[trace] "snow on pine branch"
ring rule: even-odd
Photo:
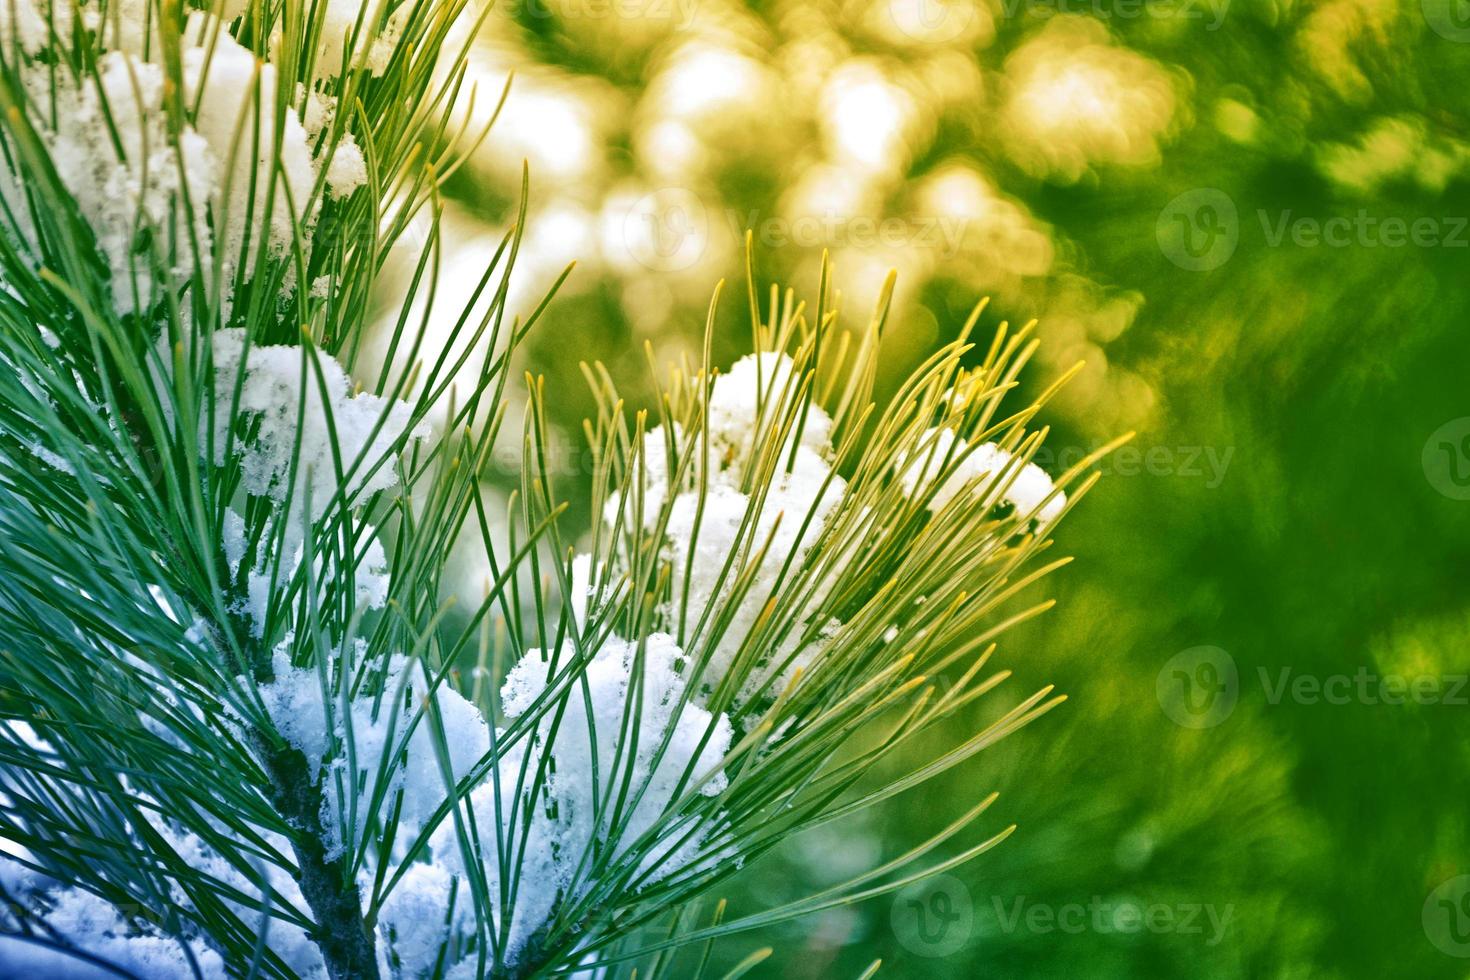
[[[295,345],[250,346],[244,329],[229,329],[213,334],[214,427],[207,435],[214,448],[214,465],[223,467],[231,456],[239,461],[243,491],[293,505],[312,522],[332,508],[339,493],[350,503],[396,486],[398,479],[390,460],[405,442],[429,438],[428,427],[414,421],[412,406],[353,389],[355,385],[335,358]],[[239,429],[249,426],[249,437]]]
[[[434,595],[445,553],[469,520],[483,436],[432,433],[422,407],[356,388],[340,348],[276,343],[274,295],[264,324],[222,330],[184,318],[164,331],[147,318],[136,395],[166,419],[155,453],[196,442],[199,458],[163,460],[195,481],[95,488],[81,515],[37,497],[35,525],[127,531],[87,539],[106,548],[95,575],[119,575],[112,601],[178,649],[145,660],[102,620],[82,618],[73,637],[21,636],[31,657],[94,658],[137,683],[118,699],[133,716],[116,726],[114,797],[69,773],[87,770],[89,730],[0,725],[0,767],[0,882],[29,920],[67,944],[149,977],[240,975],[260,942],[269,976],[466,977],[570,966],[625,936],[617,914],[646,915],[686,899],[763,848],[772,822],[800,829],[810,799],[825,798],[831,731],[849,730],[948,650],[979,634],[985,603],[964,604],[970,588],[991,599],[1067,504],[1065,494],[1033,463],[1020,424],[995,426],[958,389],[958,353],[941,361],[921,396],[899,401],[866,449],[847,436],[853,418],[816,397],[815,346],[787,331],[719,376],[706,377],[608,470],[628,477],[602,510],[592,546],[568,561],[565,602],[543,595],[535,539],[523,559],[487,555],[500,577],[462,637],[443,625]],[[402,4],[390,18],[348,0],[319,3],[316,60],[288,77],[276,42],[262,59],[227,29],[239,8],[189,14],[176,61],[163,57],[155,7],[144,0],[106,7],[16,0],[0,18],[28,118],[97,250],[116,315],[149,313],[167,291],[186,297],[218,262],[228,288],[262,259],[284,266],[298,240],[309,246],[317,211],[365,186],[368,164],[327,82],[354,66],[377,78],[399,64],[398,38],[433,6]],[[0,382],[2,434],[82,480],[31,415],[66,422],[105,404],[75,333],[55,346],[56,375],[37,385],[45,358],[16,355],[20,383]],[[57,226],[22,155],[0,168],[12,246],[43,252]],[[49,595],[59,614],[104,591],[68,569],[17,569],[0,586],[0,621]],[[241,759],[242,786],[184,795],[156,753]],[[148,874],[80,866],[49,845],[58,827],[142,857]],[[100,45],[96,67],[58,73],[74,25]],[[499,697],[466,696],[456,677],[477,648]],[[117,901],[162,880],[173,916],[146,915]],[[123,803],[144,817],[109,837],[86,819]],[[143,425],[122,412],[100,413],[125,452]],[[65,432],[69,456],[105,455],[94,430]],[[203,547],[204,587],[177,568],[189,547]],[[185,405],[198,409],[197,439],[177,439]],[[525,504],[525,532],[559,541],[554,515],[537,531]],[[848,696],[868,683],[882,689],[858,706]],[[37,704],[57,693],[37,681]]]
[[[302,571],[307,531],[334,512],[352,513],[376,495],[398,487],[397,457],[407,447],[431,437],[427,424],[415,421],[411,406],[358,390],[337,361],[316,349],[289,345],[251,346],[243,329],[218,330],[212,337],[213,425],[201,418],[200,446],[212,446],[214,466],[238,465],[240,489],[247,495],[276,503],[283,533],[262,540],[252,553],[243,516],[233,509],[225,513],[223,548],[232,576],[246,568],[246,591],[234,607],[250,616],[256,637],[264,637],[272,608],[283,590]],[[375,528],[354,518],[354,536],[363,543],[362,552],[328,570],[320,555],[313,558],[312,579],[330,582],[336,568],[350,573],[359,609],[381,609],[389,598],[388,559]],[[276,555],[291,556],[280,568],[271,559]]]
[[[803,393],[801,374],[791,356],[769,351],[746,356],[710,384],[702,426],[658,425],[644,435],[635,472],[636,491],[605,504],[603,519],[610,526],[633,522],[641,510],[643,531],[661,530],[657,546],[673,572],[661,620],[693,642],[705,640],[706,688],[713,688],[734,671],[743,685],[732,693],[737,704],[775,697],[838,633],[843,624],[824,610],[843,573],[861,565],[855,546],[874,522],[872,508],[859,504],[836,467],[832,417]],[[1045,530],[1065,508],[1066,496],[1041,468],[988,441],[970,446],[955,430],[966,404],[951,392],[941,402],[950,409],[947,424],[921,431],[906,449],[895,450],[892,469],[906,497],[937,513],[956,499],[987,512],[1003,505],[1015,512],[1018,530]],[[803,578],[813,551],[835,532],[850,535],[855,540],[829,548],[822,568]],[[689,459],[680,477],[670,471],[669,444],[677,457]],[[762,628],[762,623],[785,617],[789,629]],[[774,602],[781,615],[773,617],[768,607]],[[706,614],[720,610],[719,622]]]
[[[68,0],[15,0],[0,18],[0,35],[16,55],[21,97],[60,181],[89,229],[108,271],[111,293],[118,313],[144,312],[199,271],[206,282],[217,251],[226,284],[254,268],[262,248],[274,260],[286,258],[298,235],[309,244],[321,200],[319,178],[331,198],[345,198],[368,183],[362,149],[350,130],[333,139],[319,138],[336,115],[336,96],[283,79],[278,68],[237,41],[225,27],[245,5],[224,5],[221,19],[201,11],[189,13],[181,34],[178,84],[189,117],[173,130],[165,103],[169,86],[160,16],[151,0],[129,0],[103,8],[94,3],[75,6]],[[0,172],[0,195],[21,239],[34,249],[39,243],[38,211],[44,209],[12,150]],[[55,61],[66,56],[73,23],[98,41],[101,51],[94,78],[54,69]],[[323,38],[344,38],[363,8],[352,0],[337,0],[325,6]],[[391,54],[395,36],[363,29],[373,42],[368,64],[381,67]],[[345,49],[341,39],[326,48],[338,54],[319,63],[321,77],[337,76]],[[295,271],[287,268],[285,283],[289,288]]]
[[[382,904],[377,929],[380,973],[385,976],[428,977],[440,965],[450,977],[475,977],[477,931],[466,866],[478,854],[476,875],[487,881],[492,928],[506,930],[498,959],[514,964],[560,904],[573,901],[594,883],[585,878],[587,852],[601,840],[632,842],[663,827],[667,809],[692,771],[714,776],[699,792],[714,797],[724,788],[715,768],[729,747],[729,722],[715,722],[695,705],[680,705],[679,655],[667,638],[654,636],[641,653],[625,642],[604,646],[586,673],[592,715],[569,709],[555,738],[544,712],[535,734],[500,746],[492,774],[464,803],[476,826],[475,848],[445,821],[433,833],[427,859],[403,866],[404,875]],[[314,776],[327,786],[321,817],[333,856],[356,850],[380,831],[386,811],[397,815],[394,853],[378,854],[358,872],[364,886],[374,881],[378,860],[392,865],[477,762],[492,757],[489,731],[480,711],[443,683],[433,689],[422,665],[395,656],[380,679],[382,696],[351,699],[333,731],[327,721],[331,690],[324,694],[316,669],[292,667],[283,647],[277,653],[274,678],[259,694],[278,730],[306,755]],[[105,902],[0,858],[0,876],[10,883],[8,890],[71,943],[153,979],[191,976],[183,948],[146,923],[126,922]],[[246,919],[267,897],[260,884],[232,869],[209,844],[159,818],[154,829],[198,872],[241,897],[230,906]],[[326,976],[320,952],[299,927],[278,920],[265,929],[270,948],[300,977]],[[637,869],[646,883],[674,873],[700,856],[701,831],[679,843],[646,851]],[[529,659],[506,682],[504,701],[511,716],[530,711],[546,688]],[[282,863],[268,863],[271,902],[306,916],[302,894]],[[632,778],[632,799],[615,828],[598,819],[597,797],[615,793],[626,767]],[[633,750],[618,739],[633,687],[642,690],[640,740]],[[206,946],[193,949],[207,977],[227,976],[224,962]],[[275,854],[290,854],[285,841],[261,830]],[[539,755],[554,760],[554,772],[538,775]],[[509,913],[498,903],[505,887],[515,896]],[[193,902],[181,889],[173,898],[187,911]],[[350,731],[356,769],[343,752]]]
[[[665,880],[689,877],[742,858],[723,799],[737,725],[710,701],[727,679],[744,699],[791,683],[845,625],[835,620],[816,624],[822,639],[800,646],[790,637],[753,661],[744,647],[760,627],[760,612],[804,563],[848,498],[848,484],[834,473],[833,419],[800,396],[804,380],[789,357],[768,353],[745,359],[712,384],[707,406],[709,454],[686,439],[675,438],[675,465],[660,472],[653,447],[667,446],[663,430],[647,433],[647,484],[610,504],[604,518],[613,527],[636,502],[663,515],[663,555],[678,571],[661,616],[693,644],[694,623],[716,615],[724,625],[717,640],[692,653],[670,632],[623,637],[605,627],[610,591],[594,584],[591,555],[575,560],[568,615],[573,633],[557,650],[530,649],[510,667],[500,694],[501,720],[495,724],[419,659],[375,652],[363,638],[300,663],[304,643],[289,634],[276,648],[269,681],[257,689],[270,726],[305,756],[312,780],[323,788],[319,827],[329,857],[347,860],[378,913],[375,946],[383,975],[428,976],[440,965],[449,976],[474,976],[482,955],[507,966],[542,955],[550,937],[576,948],[575,922],[547,932],[569,909],[597,903],[615,878],[635,893]],[[288,433],[297,425],[301,352],[281,349],[247,360],[244,407]],[[321,975],[320,950],[291,929],[272,927],[267,942],[301,976]],[[247,486],[264,495],[281,493],[280,468],[289,458],[288,441],[262,440],[267,453]],[[941,467],[921,478],[900,466],[898,483],[917,505],[954,481]],[[173,845],[197,867],[216,868],[204,843],[172,827]],[[836,579],[828,574],[787,613],[798,618],[818,611]],[[94,935],[73,929],[75,942],[121,953],[115,921]],[[74,900],[73,890],[36,886],[36,902],[49,909]],[[290,882],[276,882],[273,891],[306,915]],[[960,482],[982,496],[988,471],[974,471]],[[261,896],[259,886],[218,872],[245,896]],[[133,933],[156,957],[156,930]],[[694,468],[707,457],[711,469],[702,481]],[[364,429],[339,427],[339,440]],[[182,954],[172,968],[185,976]],[[221,348],[239,356],[228,337]]]
[[[912,494],[918,494],[930,480],[938,483],[926,501],[930,510],[939,511],[973,486],[994,484],[984,498],[987,506],[1007,505],[1045,525],[1055,520],[1066,507],[1065,492],[1055,492],[1051,479],[1039,466],[1030,462],[1013,463],[1013,455],[993,443],[971,444],[948,428],[926,429],[920,450],[903,470],[901,478],[906,489]]]

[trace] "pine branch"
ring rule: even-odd
[[[997,686],[990,639],[1050,606],[1022,595],[1061,563],[1043,561],[1052,529],[1090,485],[1089,459],[1054,481],[1033,462],[1046,433],[1029,428],[1048,396],[1008,416],[998,410],[1035,344],[1003,323],[983,355],[964,330],[881,406],[872,397],[892,281],[859,340],[842,333],[825,266],[813,311],[774,287],[764,311],[748,254],[746,288],[756,351],[722,372],[711,361],[715,292],[701,364],[656,373],[654,409],[631,416],[603,367],[586,367],[600,411],[585,427],[593,462],[590,544],[579,548],[555,474],[546,384],[527,377],[520,488],[502,507],[486,500],[484,476],[506,415],[517,345],[548,309],[549,295],[522,320],[508,306],[527,207],[493,254],[465,309],[435,310],[443,242],[437,187],[457,163],[445,110],[463,82],[464,50],[451,46],[460,0],[416,0],[388,11],[326,3],[246,10],[232,21],[146,4],[147,45],[132,48],[119,18],[57,31],[69,6],[32,11],[49,30],[0,47],[0,476],[0,677],[15,716],[0,726],[0,838],[22,851],[36,903],[81,902],[103,924],[65,941],[128,955],[134,941],[175,943],[179,974],[438,976],[459,965],[502,978],[566,974],[591,960],[672,962],[673,950],[880,893],[994,847],[1008,829],[924,869],[915,865],[984,816],[988,801],[903,858],[805,900],[700,926],[682,911],[789,837],[888,799],[968,760],[1061,703],[1044,687],[969,739],[924,758],[918,737]],[[386,254],[421,215],[431,230],[401,303],[377,325],[366,310]],[[481,592],[451,596],[447,570],[467,552],[480,563]],[[650,932],[674,909],[672,932]]]
[[[372,930],[363,922],[361,893],[346,864],[345,857],[328,858],[324,844],[325,834],[319,818],[322,811],[322,787],[311,778],[306,758],[298,748],[270,748],[258,734],[255,738],[257,753],[270,780],[270,800],[277,810],[298,832],[291,839],[303,895],[315,918],[314,937],[321,950],[329,975],[336,980],[374,980],[379,974]]]

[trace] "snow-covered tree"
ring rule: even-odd
[[[977,819],[993,798],[965,802],[944,834],[836,888],[734,917],[699,905],[724,879],[794,833],[857,813],[958,765],[1060,701],[1043,688],[982,730],[934,748],[940,724],[1005,678],[987,668],[998,634],[1047,607],[1010,601],[1061,562],[1040,560],[1058,520],[1090,484],[1088,459],[1053,481],[1032,460],[1046,433],[1030,427],[1044,400],[1007,414],[1001,402],[1035,347],[1025,327],[973,345],[971,324],[881,404],[873,389],[892,280],[864,330],[839,328],[825,274],[813,310],[746,277],[754,352],[723,372],[709,358],[668,371],[655,413],[630,413],[598,367],[585,369],[601,411],[585,425],[591,487],[559,487],[547,465],[546,388],[529,378],[521,487],[500,513],[479,490],[505,416],[512,352],[546,306],[519,317],[508,300],[524,220],[501,243],[447,334],[430,285],[452,242],[440,233],[438,189],[482,133],[449,131],[477,14],[461,0],[227,6],[15,0],[0,14],[0,277],[0,840],[7,969],[37,976],[87,968],[139,976],[514,977],[598,969],[700,973],[699,948],[718,937],[886,892],[983,852],[1010,831],[927,858]],[[375,280],[391,253],[407,248],[418,268],[380,358],[362,357]],[[488,571],[476,600],[457,604],[445,582],[468,536]],[[575,535],[565,519],[566,492],[589,493],[593,527]]]

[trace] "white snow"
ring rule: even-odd
[[[706,491],[701,514],[698,491],[687,491],[674,499],[667,528],[667,554],[673,565],[670,619],[681,620],[691,630],[709,608],[723,610],[735,603],[724,631],[712,655],[704,682],[713,687],[739,660],[748,665],[760,663],[739,650],[756,626],[771,598],[790,588],[831,516],[840,504],[846,486],[816,454],[803,450],[798,452],[798,465],[791,473],[778,475],[763,497],[757,500],[728,485],[712,484]],[[747,588],[738,602],[734,602],[737,587]]]
[[[252,617],[257,636],[263,635],[269,610],[302,566],[305,528],[335,511],[339,492],[352,510],[376,494],[398,486],[395,448],[428,436],[427,426],[412,427],[410,406],[357,391],[341,366],[328,355],[298,346],[247,347],[245,331],[236,328],[213,334],[215,417],[212,428],[202,419],[201,445],[213,445],[213,464],[222,467],[234,461],[239,465],[243,492],[280,503],[287,530],[280,552],[294,556],[276,571],[270,556],[275,538],[262,542],[258,560],[251,559],[241,608]],[[355,534],[359,551],[351,559],[357,607],[365,611],[384,608],[391,584],[389,560],[374,528],[358,521]],[[223,533],[225,556],[233,575],[247,559],[244,519],[232,509],[226,516]],[[330,575],[320,550],[313,559],[313,579],[318,582]],[[332,571],[347,569],[349,562],[339,558]],[[231,414],[238,387],[238,411]],[[253,424],[251,438],[243,437]]]
[[[464,954],[453,944],[474,933],[474,910],[467,884],[436,864],[420,862],[413,864],[383,904],[377,932],[380,945],[379,958],[386,961],[390,969],[382,971],[384,976],[433,977],[437,965],[448,967]]]
[[[1014,467],[1012,455],[992,442],[972,446],[947,426],[926,430],[911,458],[900,462],[900,479],[907,493],[913,497],[932,492],[927,504],[929,510],[939,512],[964,493],[985,494],[987,506],[995,506],[1003,502],[1012,505],[1022,518],[1033,520],[1044,526],[1055,520],[1066,506],[1065,492],[1058,492],[1053,496],[1054,484],[1045,471],[1033,463]]]
[[[661,425],[646,433],[642,443],[643,530],[655,529],[664,506],[668,507],[663,553],[672,566],[671,600],[665,612],[668,621],[692,631],[708,609],[732,610],[709,658],[702,684],[712,690],[731,669],[750,673],[740,687],[748,693],[762,686],[789,650],[740,653],[770,599],[791,589],[805,562],[843,500],[847,483],[831,469],[832,419],[820,405],[798,401],[803,380],[790,356],[768,352],[744,357],[712,382],[706,407],[710,469],[702,495],[696,469],[703,457],[699,431],[672,427],[677,455],[695,457],[669,502],[668,434]],[[758,463],[770,467],[770,483],[763,493],[747,494],[742,487]],[[603,517],[610,526],[623,507],[632,523],[633,498],[608,502]],[[733,601],[737,588],[747,588],[738,602]],[[800,610],[796,618],[798,625],[807,617]]]
[[[506,935],[511,962],[562,906],[588,897],[599,884],[586,871],[595,850],[636,888],[694,869],[729,853],[717,800],[729,784],[722,765],[736,735],[730,716],[710,710],[710,693],[733,676],[737,703],[773,699],[843,626],[816,614],[831,572],[822,570],[809,594],[791,594],[792,578],[808,564],[819,538],[846,503],[847,484],[833,472],[832,419],[814,404],[784,441],[777,428],[802,417],[792,362],[770,353],[741,361],[710,387],[710,471],[672,481],[666,442],[672,436],[678,457],[698,450],[694,428],[655,429],[645,436],[647,508],[667,522],[660,548],[673,569],[659,628],[642,638],[608,634],[597,613],[597,581],[618,588],[621,572],[578,554],[569,566],[571,618],[589,650],[568,638],[556,653],[531,649],[510,668],[499,693],[504,720],[494,729],[478,708],[445,682],[432,691],[424,662],[399,655],[368,663],[368,641],[351,640],[324,667],[291,665],[292,634],[273,652],[273,679],[257,690],[275,730],[302,752],[324,791],[321,818],[330,855],[365,854],[359,880],[368,894],[381,862],[400,862],[416,834],[429,832],[429,849],[410,866],[381,907],[375,938],[386,976],[473,976],[477,927],[466,871],[471,860],[488,886],[491,926]],[[331,408],[344,461],[388,459],[393,448],[427,433],[409,430],[409,407],[354,391],[338,362],[300,347],[245,348],[244,333],[230,330],[215,337],[218,398],[227,405],[242,371],[241,412],[259,431],[252,444],[235,447],[246,493],[281,503],[311,495],[300,517],[321,517],[337,484],[325,414]],[[1023,519],[1052,520],[1064,505],[1048,476],[991,443],[969,445],[948,427],[926,431],[895,477],[907,494],[925,496],[936,513],[969,493],[1012,504]],[[29,880],[0,858],[3,880],[43,889],[54,919],[87,947],[157,977],[183,976],[177,944],[121,922],[110,908],[81,892]],[[391,584],[387,552],[375,530],[355,515],[355,599],[362,608],[382,608]],[[224,560],[248,581],[250,613],[261,622],[274,600],[240,514],[229,510],[223,528]],[[260,896],[260,884],[240,874],[199,839],[161,821],[158,829],[189,864],[248,896]],[[269,931],[270,946],[301,976],[322,976],[321,954],[303,931],[278,921]],[[675,636],[689,635],[708,609],[727,623],[718,642],[700,634],[699,660]],[[346,479],[347,493],[361,495],[391,489],[398,477],[385,468]],[[301,892],[281,865],[266,867],[275,900],[301,909]],[[455,818],[433,819],[478,767],[487,773],[458,803],[458,814],[475,832],[462,838]],[[762,624],[772,597],[780,597],[783,625],[749,651],[740,650]],[[394,846],[383,853],[370,845],[383,814],[402,814]],[[224,973],[216,953],[200,946],[208,977]],[[221,466],[229,424],[210,431]],[[294,453],[304,463],[295,483],[288,474]],[[742,576],[751,586],[737,601],[733,591]],[[612,520],[626,503],[614,501],[604,516]],[[299,544],[288,573],[303,561]]]
[[[313,197],[320,168],[310,142],[336,111],[331,98],[298,86],[277,122],[280,80],[276,66],[238,42],[224,26],[244,8],[236,1],[221,8],[225,21],[203,11],[191,12],[182,35],[181,74],[184,103],[195,112],[172,136],[162,105],[165,77],[157,18],[142,0],[122,0],[108,12],[96,82],[74,83],[47,64],[56,58],[48,17],[61,38],[68,38],[75,8],[66,0],[20,0],[0,6],[0,43],[15,43],[24,55],[14,67],[25,87],[33,118],[60,179],[93,232],[99,252],[109,268],[114,306],[124,315],[152,305],[162,291],[186,284],[199,259],[209,270],[217,247],[226,284],[242,270],[248,280],[263,247],[274,259],[288,255],[298,239],[309,248],[319,201]],[[367,174],[362,152],[350,133],[345,133],[324,176],[328,194],[340,198],[366,184]],[[26,239],[34,245],[38,236],[22,173],[9,165],[0,170],[0,193]],[[370,46],[368,62],[383,65],[392,50],[391,29]],[[332,0],[328,27],[337,24],[356,0]],[[82,6],[83,23],[100,27],[98,11]],[[294,288],[294,268],[286,268],[284,288]],[[154,268],[154,251],[162,261],[161,277]]]
[[[50,45],[53,31],[57,34],[64,36],[72,29],[73,19],[71,5],[64,3],[50,4],[43,0],[9,0],[4,4],[0,4],[0,36],[8,44],[13,41],[21,51],[28,55],[34,55],[43,51]]]
[[[591,884],[578,871],[594,841],[615,840],[613,856],[626,855],[635,840],[658,825],[681,792],[717,796],[728,783],[718,764],[728,751],[733,733],[728,718],[715,717],[684,694],[685,656],[668,634],[653,634],[643,646],[613,637],[596,652],[577,686],[553,738],[553,715],[540,713],[532,736],[502,748],[497,775],[501,803],[500,822],[515,839],[503,841],[513,855],[522,841],[520,814],[529,809],[530,825],[524,832],[525,860],[511,916],[509,952],[513,959],[561,901],[580,897]],[[513,667],[502,689],[503,710],[514,719],[532,711],[537,701],[566,671],[571,648],[564,650],[554,678],[541,651],[531,651]],[[677,851],[654,845],[635,869],[647,885],[682,869],[699,856],[709,825],[701,825]],[[482,842],[497,841],[496,784],[488,783],[471,794],[470,803]],[[433,838],[435,860],[456,871],[463,870],[463,854],[452,823],[444,823]],[[536,759],[531,760],[519,798],[516,790],[528,743],[551,760],[543,787],[534,799],[527,798],[536,777]],[[493,895],[503,875],[495,849],[485,844],[485,871]],[[637,744],[618,746],[626,713],[637,710],[639,720]],[[632,767],[626,802],[612,830],[613,802]],[[603,813],[599,821],[593,796],[602,800]]]
[[[255,637],[263,636],[272,604],[277,602],[300,570],[304,555],[303,549],[298,547],[291,562],[280,569],[278,580],[273,582],[273,570],[265,556],[248,574],[246,580],[247,592],[240,610],[250,615]],[[391,586],[390,566],[382,542],[370,537],[352,573],[356,607],[360,611],[382,610],[385,606]],[[322,582],[329,576],[324,557],[318,555],[312,563],[312,581],[320,592]],[[228,536],[225,543],[228,561],[232,545]],[[363,524],[359,533],[373,534],[373,530]],[[345,570],[345,564],[337,564],[333,571]],[[232,572],[238,573],[238,565],[231,561]],[[231,531],[227,523],[226,532]]]
[[[774,436],[776,426],[783,423],[780,414],[794,404],[803,382],[791,358],[783,353],[763,352],[746,356],[735,363],[729,371],[715,378],[709,397],[707,411],[711,445],[720,450],[724,459],[743,458],[751,452],[757,432]],[[791,439],[812,452],[828,453],[833,420],[812,400],[805,407],[805,416],[798,409],[790,438],[782,449],[789,449]]]
[[[511,744],[500,742],[496,771],[470,795],[491,896],[500,895],[500,852],[514,853],[524,832],[527,850],[511,915],[509,956],[514,957],[562,899],[584,893],[590,884],[577,873],[594,841],[609,837],[610,810],[599,823],[593,801],[614,799],[631,764],[630,804],[618,818],[616,854],[626,853],[634,840],[658,825],[680,790],[717,796],[727,783],[718,767],[733,738],[730,723],[684,697],[685,657],[668,635],[654,634],[643,646],[614,638],[599,649],[584,673],[591,712],[584,709],[579,687],[553,738],[551,715],[537,714],[533,734]],[[347,719],[339,717],[329,734],[326,702],[341,714],[334,692],[323,693],[316,669],[290,667],[283,647],[275,654],[275,680],[261,689],[262,699],[279,732],[301,751],[329,789],[322,819],[330,827],[344,826],[355,802],[333,788],[356,785],[357,826],[347,828],[354,841],[365,833],[384,753],[393,757],[381,806],[390,808],[401,793],[404,841],[427,822],[451,791],[490,750],[490,730],[476,708],[445,685],[433,695],[451,767],[448,779],[441,769],[425,711],[410,737],[405,737],[410,718],[429,698],[422,666],[396,657],[389,664],[380,701],[365,697],[352,701],[349,713],[356,764],[356,777],[347,771]],[[445,937],[471,931],[472,909],[464,881],[465,860],[452,820],[443,821],[431,837],[432,863],[414,865],[385,907],[386,921],[379,931],[410,977],[432,964]],[[548,663],[533,650],[512,669],[501,692],[505,710],[513,718],[532,711],[548,684]],[[699,857],[705,829],[677,848],[653,846],[636,868],[647,884],[677,871]],[[517,787],[528,744],[554,760],[544,786],[531,798],[534,765],[518,797]],[[629,704],[640,710],[638,744],[617,749]],[[529,814],[530,824],[523,832],[520,818],[496,820],[496,784],[505,810]],[[455,930],[446,926],[450,889],[458,889]]]
[[[382,759],[390,758],[380,804],[385,813],[400,793],[404,825],[400,841],[416,832],[450,794],[450,789],[489,751],[489,730],[478,710],[444,682],[435,689],[429,712],[428,676],[423,665],[400,656],[392,658],[386,666],[380,699],[361,697],[351,701],[350,713],[343,717],[336,689],[324,692],[316,667],[291,667],[284,643],[274,656],[274,680],[260,689],[262,701],[280,734],[303,752],[315,776],[325,772],[324,824],[335,831],[343,827],[350,836],[333,841],[338,849],[356,844],[369,829]],[[435,748],[434,712],[441,726],[453,776],[446,781]],[[347,756],[349,733],[356,767],[352,772]],[[332,705],[334,724],[329,731],[327,703]]]
[[[365,68],[373,75],[381,75],[387,67],[397,43],[405,8],[396,9],[379,30],[374,29],[382,17],[384,0],[323,0],[322,23],[317,51],[316,73],[319,78],[336,77],[346,69]]]
[[[215,466],[227,463],[227,448],[239,459],[245,492],[283,502],[290,496],[293,507],[315,520],[330,509],[339,490],[352,500],[392,488],[399,481],[391,460],[393,447],[403,438],[411,441],[428,437],[427,427],[410,429],[411,407],[366,393],[354,393],[351,380],[334,358],[296,346],[256,346],[246,351],[246,336],[242,328],[217,332],[213,338],[217,416],[212,434]],[[240,375],[239,415],[259,421],[258,435],[248,443],[237,438],[227,447],[234,421],[228,410]],[[344,482],[338,480],[338,465],[352,475]],[[297,471],[294,483],[289,479],[294,460]]]
[[[369,176],[365,159],[362,151],[351,134],[346,134],[338,144],[326,171],[326,181],[330,192],[334,198],[345,198],[368,183]]]
[[[232,574],[237,574],[246,552],[248,545],[244,518],[236,511],[229,509],[225,515],[222,530],[222,542],[227,563]]]
[[[127,922],[111,904],[79,888],[61,888],[48,896],[51,907],[45,918],[48,924],[68,940],[92,954],[150,980],[184,980],[193,976],[179,942]],[[220,957],[201,940],[190,942],[191,950],[205,976],[222,978],[227,975]],[[46,976],[29,971],[41,965],[32,961],[24,972],[8,974],[14,976]],[[57,977],[72,976],[76,963],[67,963],[65,972],[50,974]]]
[[[191,238],[206,255],[212,241],[206,213],[213,186],[213,152],[207,141],[186,125],[175,142],[170,140],[162,110],[163,70],[127,53],[111,52],[99,61],[97,87],[56,85],[58,116],[65,124],[41,130],[58,176],[92,229],[98,247],[111,273],[113,299],[120,313],[127,313],[152,302],[156,291],[177,282],[191,266],[186,262]],[[2,192],[27,236],[34,238],[22,185],[15,174],[6,172]],[[181,254],[162,282],[155,281],[152,256],[142,244],[151,240],[163,256],[170,236],[183,243]],[[31,99],[49,105],[52,78],[44,67],[23,74]],[[185,194],[192,205],[192,219],[182,204]]]
[[[226,262],[238,262],[247,269],[255,261],[260,229],[269,212],[266,241],[273,253],[284,254],[292,245],[298,221],[309,223],[308,205],[317,174],[305,131],[295,112],[285,112],[278,139],[275,115],[278,82],[277,69],[234,40],[206,15],[195,15],[187,33],[196,43],[183,51],[183,79],[186,98],[198,106],[194,122],[219,166],[215,174],[217,226],[225,228],[221,243]],[[273,180],[272,175],[276,160],[280,165]]]

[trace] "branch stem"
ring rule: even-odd
[[[298,884],[317,924],[313,938],[322,953],[331,980],[379,980],[374,938],[363,919],[361,896],[357,883],[346,873],[343,856],[328,858],[322,823],[322,794],[320,785],[311,778],[309,764],[300,749],[271,747],[257,736],[259,756],[270,781],[270,797],[274,806],[299,832],[291,836],[298,867]]]

